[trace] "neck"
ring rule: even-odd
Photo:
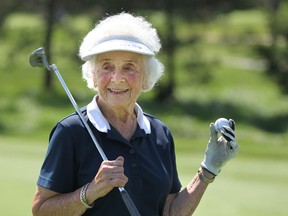
[[[126,106],[113,106],[110,104],[106,102],[99,97],[97,99],[98,106],[104,116],[109,118],[112,119],[116,118],[117,119],[125,122],[126,121],[132,116],[133,118],[136,115],[134,110],[135,106],[135,103],[131,104],[129,104]]]
[[[102,103],[98,101],[98,105],[103,115],[110,124],[122,135],[125,139],[130,140],[134,133],[137,127],[137,116],[135,112],[134,107],[130,110],[130,109],[117,109]]]

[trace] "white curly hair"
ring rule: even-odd
[[[82,66],[82,77],[87,83],[88,88],[98,91],[98,89],[93,80],[94,72],[97,67],[97,62],[95,57],[97,54],[89,56],[86,55],[91,49],[100,43],[107,40],[106,38],[118,36],[120,37],[125,36],[136,38],[138,42],[139,41],[153,53],[152,55],[147,55],[143,54],[145,77],[143,85],[143,92],[146,92],[152,89],[157,82],[158,82],[164,71],[164,65],[154,56],[159,52],[161,48],[161,44],[156,29],[152,27],[151,23],[141,16],[134,16],[130,13],[122,12],[122,13],[106,17],[99,22],[84,38],[79,50],[79,57],[86,62]]]

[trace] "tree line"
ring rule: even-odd
[[[270,12],[270,32],[272,40],[271,45],[267,46],[258,45],[257,50],[267,62],[267,74],[275,78],[284,93],[288,94],[288,66],[287,62],[288,52],[288,28],[285,22],[288,17],[288,0],[236,0],[232,1],[222,0],[149,0],[142,1],[130,0],[81,0],[28,0],[24,1],[20,0],[1,0],[0,5],[0,29],[6,18],[9,14],[16,12],[26,12],[37,13],[44,17],[45,23],[45,35],[43,39],[44,48],[49,61],[51,54],[51,46],[53,27],[59,20],[59,12],[63,11],[70,14],[81,14],[85,13],[90,15],[92,20],[96,17],[100,17],[106,13],[111,14],[124,11],[163,10],[166,18],[166,34],[162,37],[163,41],[163,47],[167,52],[167,82],[161,85],[159,89],[157,98],[163,100],[172,96],[175,88],[175,54],[177,47],[183,45],[183,43],[197,43],[197,39],[192,38],[188,41],[179,41],[175,36],[175,24],[174,20],[176,16],[191,22],[203,22],[213,18],[220,13],[228,13],[234,10],[248,9],[261,7]],[[47,91],[52,88],[52,79],[51,74],[47,71],[44,78],[44,87]],[[280,37],[285,39],[286,45],[281,47],[277,46]]]

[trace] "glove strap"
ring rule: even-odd
[[[207,184],[208,184],[212,183],[215,179],[215,177],[211,178],[209,178],[204,175],[202,167],[200,167],[198,171],[198,174],[201,181]]]

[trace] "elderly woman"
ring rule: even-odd
[[[211,183],[227,161],[236,155],[238,147],[235,141],[233,120],[229,120],[229,125],[222,129],[219,140],[213,122],[210,126],[210,139],[202,162],[199,170],[185,188],[181,190],[181,185],[177,172],[173,138],[167,126],[156,117],[146,114],[136,102],[142,92],[150,91],[163,73],[164,68],[155,56],[161,48],[160,40],[155,29],[142,17],[136,17],[126,13],[121,13],[103,19],[84,39],[80,49],[80,58],[86,62],[82,68],[83,78],[87,81],[88,87],[98,92],[90,103],[82,110],[83,114],[108,158],[107,162],[103,161],[77,114],[70,115],[58,122],[50,134],[50,140],[48,149],[37,184],[32,210],[34,215],[96,215],[100,216],[119,215],[123,216],[130,215],[116,187],[123,187],[127,190],[141,215],[149,216],[170,215],[192,215],[209,183]]]

